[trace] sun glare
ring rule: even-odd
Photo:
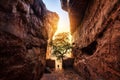
[[[58,23],[57,30],[55,34],[56,34],[64,32],[70,32],[70,25],[68,15],[65,11],[64,13],[66,16],[66,18],[62,18],[65,16],[59,16],[60,18]]]
[[[56,12],[58,14],[59,18],[58,26],[57,24],[56,27],[57,25],[57,30],[54,35],[53,38],[54,41],[55,35],[56,35],[60,33],[66,32],[70,33],[70,29],[69,17],[67,12],[62,9],[61,5],[60,0],[43,0],[46,5],[47,9],[53,12]],[[52,53],[52,48],[50,47],[48,47],[47,52],[47,57],[45,58],[50,59],[48,58],[55,60],[55,67],[58,71],[60,69],[61,71],[62,67],[62,62],[57,60],[56,61],[57,57],[52,56],[51,51]],[[71,41],[72,43],[72,38],[71,34],[69,34],[70,43]],[[72,55],[71,53],[66,55],[68,58],[73,56]]]
[[[46,5],[47,9],[53,12],[56,12],[57,13],[59,17],[59,21],[57,26],[57,30],[55,34],[61,33],[64,32],[70,32],[70,26],[68,13],[62,9],[60,0],[43,0],[43,1]]]

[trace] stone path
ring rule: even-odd
[[[50,73],[46,74],[46,72],[43,76],[41,80],[83,80],[75,71],[71,69],[66,69],[68,70],[60,71],[56,71],[49,74]]]

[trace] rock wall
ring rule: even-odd
[[[41,77],[45,67],[45,59],[46,55],[47,41],[50,33],[48,32],[51,27],[51,30],[53,25],[55,29],[55,26],[57,22],[52,22],[53,19],[54,21],[54,18],[58,19],[58,17],[56,13],[51,12],[47,10],[42,0],[0,0],[0,80],[40,80],[40,76]],[[50,18],[48,15],[48,14],[52,16]],[[50,23],[49,19],[50,20],[52,21]]]
[[[50,43],[52,40],[53,36],[57,29],[58,19],[59,21],[59,17],[55,12],[51,12],[49,10],[46,16],[46,17],[50,17],[45,19],[45,21],[48,23],[46,25],[49,39],[48,39],[47,43],[48,42],[47,50],[46,55],[46,59],[49,59],[51,54],[51,49],[52,49],[49,44],[50,44]],[[54,17],[53,18],[53,16],[54,16]]]
[[[120,78],[120,0],[76,0],[69,0],[69,2],[67,2],[68,6],[67,7],[70,18],[71,24],[71,31],[73,36],[74,42],[74,44],[73,53],[75,57],[74,68],[85,80],[119,80]]]

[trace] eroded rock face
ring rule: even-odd
[[[46,18],[45,21],[46,23],[47,21],[46,28],[47,26],[48,38],[49,36],[47,49],[46,55],[46,58],[49,59],[51,54],[51,51],[52,49],[49,45],[52,40],[53,36],[57,29],[58,19],[59,21],[59,16],[56,14],[58,13],[47,11],[47,13],[46,17],[50,17],[48,18]],[[54,16],[54,17],[53,18],[53,16]]]
[[[84,17],[85,12],[86,8],[88,5],[89,0],[61,0],[61,4],[63,9],[66,11],[68,11],[70,19],[70,23],[71,29],[70,27],[71,33],[74,33],[76,30],[78,25],[79,27],[80,23]],[[68,3],[68,1],[69,1],[69,2]]]
[[[68,11],[71,20],[76,20],[74,24],[71,25],[71,30],[74,40],[75,47],[73,49],[73,53],[75,57],[74,67],[77,72],[87,80],[119,80],[120,78],[120,1],[118,0],[110,1],[112,0],[91,0],[87,2],[82,0],[78,0],[79,2],[77,3],[84,3],[83,5],[79,5],[76,9],[77,1],[73,0],[68,0],[71,2],[73,1],[72,10],[69,3],[68,9],[69,9]],[[81,7],[84,7],[85,10],[82,10]],[[87,5],[87,6],[84,5],[88,4]],[[73,15],[73,16],[71,15],[72,13]],[[77,19],[76,17],[77,15]]]
[[[35,53],[31,53],[27,51],[24,45],[24,40],[23,42],[20,38],[13,35],[9,33],[1,31],[0,34],[0,80],[29,80],[27,79],[32,80],[39,80],[39,79],[41,76],[41,72],[44,67],[40,60],[38,61],[37,57]]]
[[[0,3],[0,80],[39,80],[42,75],[43,72],[45,67],[45,60],[47,44],[47,41],[49,37],[48,34],[49,34],[48,29],[49,28],[53,28],[50,26],[45,26],[48,24],[56,26],[53,23],[48,21],[49,16],[45,16],[50,13],[53,18],[56,17],[57,14],[49,12],[46,8],[42,0],[1,0]],[[50,18],[52,17],[49,18],[52,20],[54,20]]]

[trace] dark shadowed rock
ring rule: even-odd
[[[120,1],[118,0],[111,1],[111,0],[89,0],[69,0],[68,4],[68,12],[70,17],[71,23],[71,30],[74,41],[75,46],[73,49],[73,53],[75,57],[74,68],[80,75],[84,77],[85,80],[119,80],[120,78]]]
[[[68,11],[68,4],[67,0],[60,0],[61,2],[61,6],[63,10]]]
[[[63,62],[63,68],[65,69],[69,68],[73,68],[74,60],[74,58],[66,58],[68,59],[64,59]]]
[[[37,59],[37,56],[33,53],[29,53],[26,49],[24,45],[24,41],[19,38],[9,33],[1,31],[0,34],[0,80],[39,80],[39,79],[41,75],[41,70],[42,72],[41,68],[43,68],[43,65],[40,60],[39,62]]]
[[[46,67],[53,68],[51,69],[55,68],[55,60],[47,59],[46,62]]]
[[[1,0],[0,3],[0,80],[40,80],[40,76],[41,78],[43,71],[44,73],[46,52],[47,45],[47,41],[49,37],[48,35],[52,34],[48,32],[48,28],[51,28],[52,30],[52,26],[51,25],[55,26],[57,22],[57,20],[53,24],[52,20],[51,22],[48,21],[52,18],[58,18],[57,14],[51,12],[47,10],[42,0]],[[47,14],[51,14],[51,16],[46,16]]]

